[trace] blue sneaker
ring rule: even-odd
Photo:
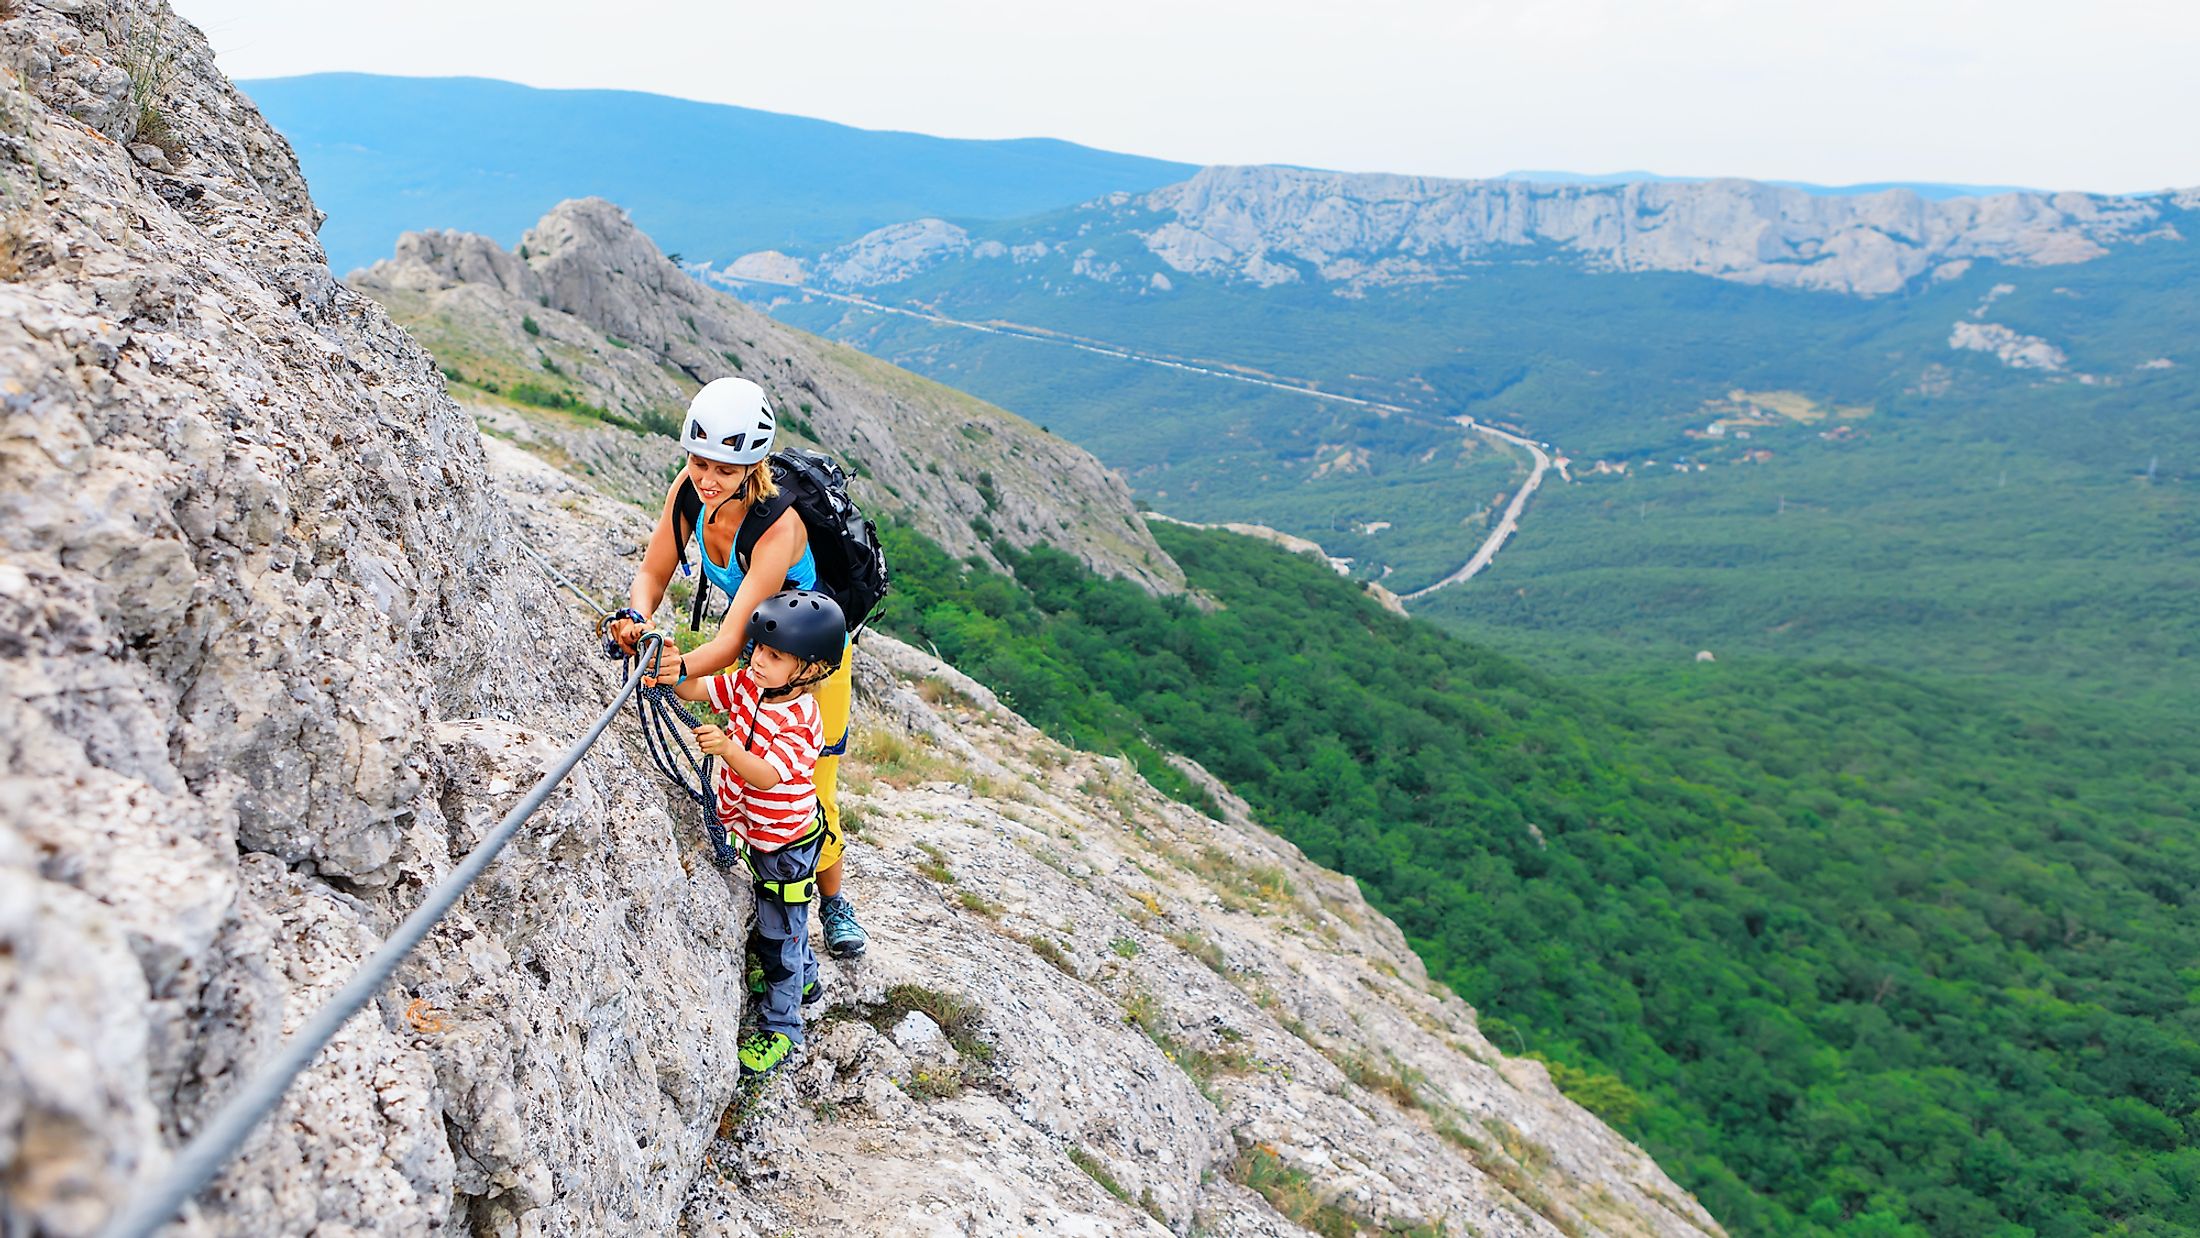
[[[836,958],[851,958],[861,955],[867,947],[867,934],[857,921],[850,901],[844,895],[830,895],[819,902],[819,914],[828,949]]]

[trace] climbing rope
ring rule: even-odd
[[[670,684],[643,684],[635,694],[635,712],[643,734],[645,748],[655,768],[701,811],[716,866],[730,870],[741,858],[718,819],[716,798],[709,775],[709,758],[691,746],[692,721]],[[606,658],[622,658],[630,679],[641,667],[655,668],[658,659],[629,654],[610,635],[610,624],[624,617],[646,626],[647,618],[631,608],[612,609],[603,605],[559,570],[547,557],[522,538],[517,544],[554,580],[598,614],[597,630]]]
[[[710,758],[692,746],[691,734],[693,722],[670,684],[643,685],[634,697],[636,714],[641,726],[645,748],[658,771],[700,809],[716,866],[730,870],[741,858],[719,819],[717,798],[709,773]],[[637,656],[627,658],[628,667],[655,666],[655,654],[645,658]]]
[[[623,687],[587,731],[445,878],[437,883],[344,987],[283,1043],[279,1051],[236,1091],[194,1139],[184,1147],[162,1178],[101,1229],[99,1238],[149,1238],[213,1178],[331,1038],[382,989],[401,962],[422,941],[610,725],[629,697],[639,695],[644,666],[653,667],[664,637],[652,631],[644,636]]]

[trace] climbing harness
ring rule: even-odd
[[[638,664],[613,700],[586,731],[462,861],[428,893],[334,997],[321,1007],[231,1096],[169,1166],[165,1175],[109,1221],[99,1238],[149,1238],[208,1183],[284,1096],[290,1085],[347,1022],[378,995],[402,961],[422,941],[603,734],[628,700],[642,689]],[[651,632],[640,641],[637,662],[652,665],[664,638]]]
[[[739,859],[749,874],[752,884],[758,891],[783,904],[793,905],[809,903],[817,899],[815,868],[804,877],[781,880],[766,879],[759,872],[747,847],[738,847]],[[811,829],[799,838],[784,845],[782,851],[795,852],[819,840],[828,830],[821,808]]]

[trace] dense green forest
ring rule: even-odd
[[[2087,707],[1840,664],[1664,661],[1567,681],[1375,607],[1352,581],[1248,538],[1159,525],[1155,532],[1217,612],[1096,577],[1059,552],[1009,552],[1014,579],[958,562],[904,529],[888,531],[897,580],[882,622],[936,647],[1048,730],[1089,747],[1124,750],[1167,783],[1144,739],[1200,759],[1316,860],[1356,876],[1441,978],[1478,1007],[1491,1036],[1554,1060],[1568,1089],[1641,1142],[1738,1234],[2162,1236],[2200,1227],[2200,853],[2190,811],[2200,799],[2200,737],[2187,713]]]

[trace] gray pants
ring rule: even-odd
[[[763,1033],[784,1033],[798,1046],[804,1041],[801,999],[804,990],[818,979],[818,969],[809,934],[809,902],[783,903],[760,886],[756,888],[754,923],[748,943],[760,962],[766,987],[761,1002],[759,1025]],[[814,876],[823,841],[822,830],[810,841],[771,852],[751,852],[755,878],[766,881],[791,882]]]

